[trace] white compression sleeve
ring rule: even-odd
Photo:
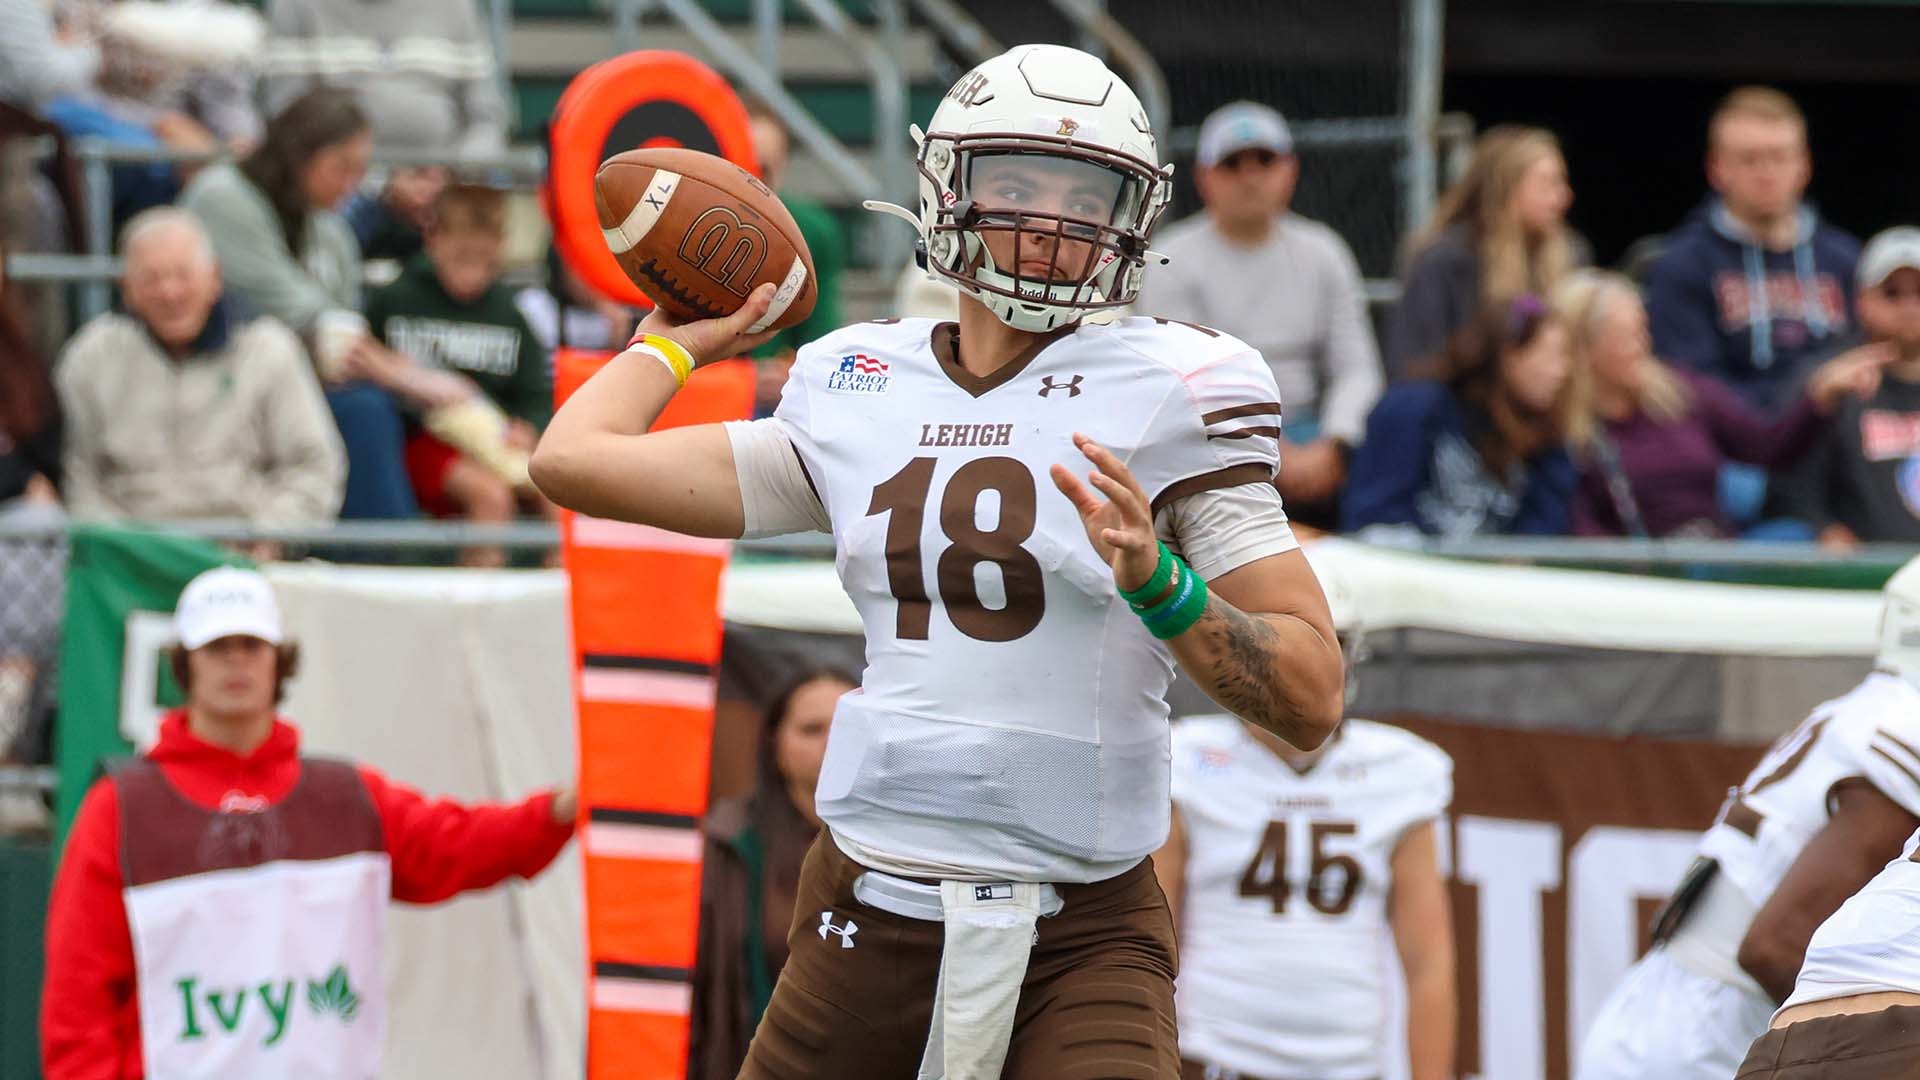
[[[1271,483],[1253,483],[1200,492],[1174,502],[1160,513],[1157,530],[1162,539],[1178,551],[1201,578],[1211,580],[1259,559],[1298,548],[1278,492]]]
[[[743,538],[750,539],[800,532],[831,530],[829,518],[807,476],[783,421],[771,417],[757,420],[725,422],[723,426],[731,444],[744,516]]]

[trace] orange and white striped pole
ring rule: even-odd
[[[686,1074],[692,972],[697,941],[702,842],[698,824],[707,807],[710,751],[721,640],[720,587],[731,544],[567,513],[562,522],[563,549],[570,580],[589,970],[587,1080],[681,1080]],[[751,414],[755,381],[751,362],[736,361],[700,369],[675,397],[654,428],[745,418]],[[609,359],[607,354],[562,350],[556,356],[556,397],[561,401]]]

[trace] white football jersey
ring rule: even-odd
[[[777,412],[832,524],[838,574],[863,619],[868,660],[862,687],[839,703],[816,795],[819,815],[837,836],[893,860],[962,868],[992,879],[1091,882],[1124,871],[1163,842],[1167,825],[1169,655],[1116,594],[1109,567],[1095,554],[1073,505],[1052,485],[1048,467],[1060,462],[1084,478],[1090,466],[1071,439],[1084,432],[1124,459],[1158,509],[1197,492],[1271,479],[1278,465],[1279,404],[1271,375],[1257,352],[1225,334],[1142,317],[1060,333],[984,380],[964,371],[952,357],[953,323],[907,320],[851,325],[800,349]]]
[[[1894,990],[1920,994],[1920,831],[1908,839],[1903,852],[1816,929],[1810,941],[1794,989],[1782,1009],[1809,1002]]]
[[[1186,839],[1177,1000],[1182,1055],[1249,1075],[1357,1080],[1385,1075],[1397,962],[1388,911],[1392,854],[1409,828],[1443,815],[1452,796],[1452,761],[1436,746],[1402,729],[1366,720],[1346,719],[1329,747],[1303,775],[1281,759],[1233,717],[1184,718],[1173,730],[1173,795]]]
[[[1848,694],[1818,706],[1800,725],[1776,741],[1740,787],[1731,792],[1716,821],[1701,840],[1700,853],[1717,861],[1722,878],[1738,887],[1756,910],[1764,905],[1805,846],[1830,818],[1832,789],[1843,780],[1863,778],[1903,808],[1920,816],[1920,690],[1897,676],[1876,671]],[[1740,943],[1737,939],[1710,943],[1726,956],[1736,955]],[[1725,926],[1723,933],[1744,935],[1744,927]]]

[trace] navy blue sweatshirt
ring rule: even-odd
[[[1646,299],[1656,355],[1722,381],[1759,408],[1776,416],[1795,400],[1800,383],[1813,362],[1849,331],[1858,239],[1821,221],[1811,209],[1802,208],[1796,241],[1789,250],[1771,251],[1751,242],[1717,198],[1711,198],[1666,238],[1666,248],[1646,280]]]
[[[1370,415],[1365,442],[1355,451],[1342,501],[1342,531],[1353,532],[1374,525],[1411,525],[1426,534],[1454,538],[1486,534],[1562,535],[1569,531],[1571,503],[1578,470],[1564,447],[1553,447],[1513,466],[1505,477],[1493,477],[1473,443],[1487,421],[1467,409],[1442,382],[1419,380],[1391,385]]]

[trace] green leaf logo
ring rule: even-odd
[[[308,1004],[318,1014],[336,1013],[342,1020],[350,1021],[356,1014],[361,1000],[351,987],[346,968],[344,964],[336,966],[323,982],[307,980]]]

